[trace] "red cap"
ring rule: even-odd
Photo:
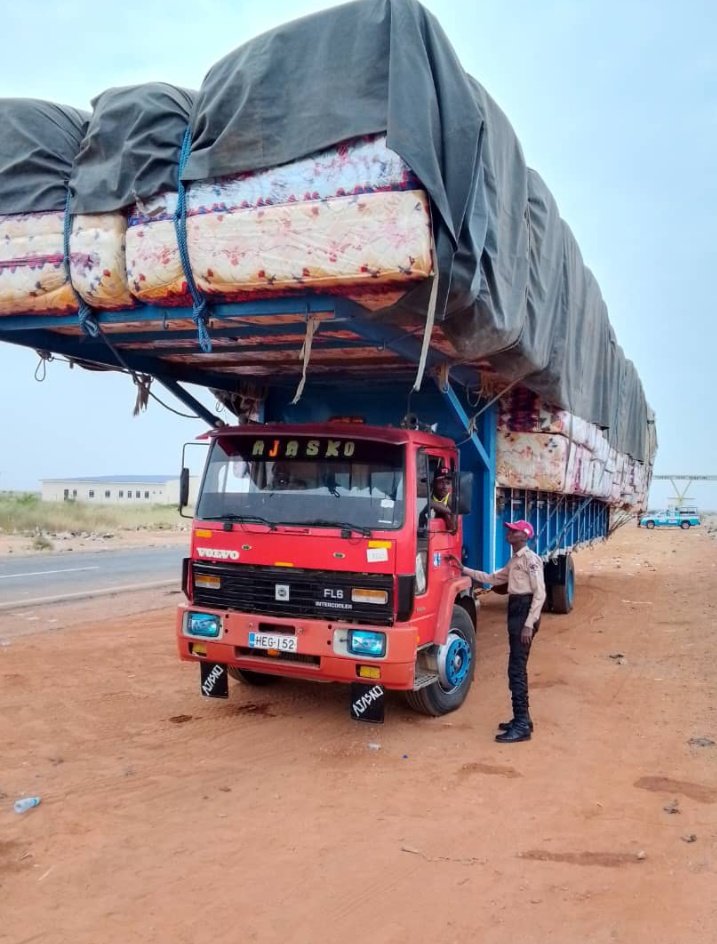
[[[446,466],[442,466],[438,468],[438,469],[435,475],[435,479],[444,478],[451,478],[451,470]]]
[[[528,539],[532,539],[534,536],[534,530],[532,525],[527,521],[523,520],[519,520],[514,522],[506,522],[505,527],[511,530],[522,532],[526,535]]]

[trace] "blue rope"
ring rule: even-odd
[[[212,352],[212,343],[206,325],[206,320],[208,316],[208,307],[206,299],[199,290],[194,279],[190,261],[187,241],[186,218],[187,206],[186,189],[182,181],[182,175],[191,150],[191,130],[187,128],[184,135],[180,155],[178,173],[178,188],[177,203],[174,219],[175,228],[181,261],[188,289],[192,297],[193,307],[192,317],[197,326],[198,340],[201,350],[206,353]]]
[[[63,259],[66,278],[75,296],[78,306],[78,312],[79,324],[88,336],[95,338],[99,335],[100,329],[95,319],[93,311],[75,289],[72,282],[70,258],[70,240],[72,224],[72,216],[70,210],[70,203],[71,195],[68,187],[64,213],[63,234]]]

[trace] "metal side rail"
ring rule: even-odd
[[[198,342],[192,309],[143,305],[118,311],[93,311],[93,323],[99,329],[94,337],[85,333],[76,314],[51,316],[26,313],[0,317],[0,340],[65,357],[81,366],[141,372],[168,384],[189,383],[234,393],[240,380],[271,376],[273,383],[295,384],[302,372],[302,356],[308,325],[312,325],[311,353],[308,359],[308,377],[353,377],[359,382],[386,372],[411,378],[421,357],[422,327],[406,329],[384,323],[380,317],[345,297],[317,295],[273,298],[214,305],[207,309],[206,324],[211,333],[212,351],[203,351]],[[426,367],[434,372],[450,370],[451,377],[460,384],[474,386],[479,382],[478,369],[462,365],[431,348]]]

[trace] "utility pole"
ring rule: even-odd
[[[675,501],[678,508],[686,502],[690,486],[693,482],[700,481],[717,481],[717,475],[654,475],[653,480],[671,481],[675,494]],[[677,482],[686,483],[684,486],[678,486]]]

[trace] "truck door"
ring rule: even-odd
[[[442,597],[444,578],[451,570],[445,556],[452,554],[460,556],[456,551],[456,533],[458,518],[454,515],[449,523],[430,509],[434,483],[440,469],[447,468],[455,479],[455,465],[452,459],[438,453],[421,450],[417,453],[417,546],[416,569],[416,614],[426,615],[423,620],[419,617],[421,644],[432,641],[437,627],[436,620]],[[449,508],[453,500],[451,496]]]

